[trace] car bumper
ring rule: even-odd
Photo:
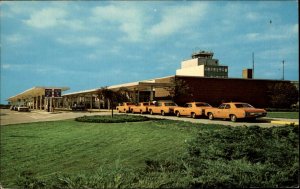
[[[266,113],[246,113],[245,119],[246,118],[255,118],[264,117],[268,114]]]
[[[27,108],[21,108],[23,109],[18,109],[19,112],[27,112],[31,111]]]

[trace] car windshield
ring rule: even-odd
[[[235,104],[236,108],[255,108],[251,105],[246,103],[242,103],[238,104]]]
[[[200,103],[196,104],[196,107],[211,107],[211,105],[207,103]]]
[[[226,105],[227,104],[222,104],[217,108],[221,109],[225,109],[224,108]]]
[[[171,103],[165,103],[165,106],[178,106],[174,103],[170,102]]]

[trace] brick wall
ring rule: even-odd
[[[216,106],[220,105],[223,101],[227,102],[231,101],[235,101],[246,102],[251,104],[256,107],[264,107],[264,108],[269,106],[268,102],[269,100],[267,95],[268,85],[278,82],[288,82],[290,81],[268,80],[234,79],[203,78],[199,77],[190,77],[176,76],[176,79],[180,79],[184,81],[188,85],[189,89],[186,94],[193,94],[188,96],[181,96],[175,99],[176,102],[180,104],[190,101],[202,101],[210,103],[212,105]]]

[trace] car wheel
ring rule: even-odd
[[[153,111],[151,110],[150,109],[150,114],[153,115]]]
[[[176,114],[177,117],[180,117],[181,116],[179,111],[177,111]]]
[[[164,116],[165,116],[165,112],[163,111],[161,111],[161,115]]]
[[[236,114],[235,116],[234,114],[230,116],[230,120],[233,122],[236,122],[237,120]]]
[[[214,117],[212,113],[210,113],[209,112],[208,117],[211,121],[212,119],[213,121]]]
[[[191,115],[191,116],[194,120],[196,118],[196,114],[193,112]]]

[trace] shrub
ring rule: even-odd
[[[266,128],[255,126],[250,127],[229,127],[219,130],[200,132],[197,137],[189,142],[188,149],[188,154],[186,159],[189,169],[191,169],[190,173],[193,178],[193,185],[206,188],[215,187],[290,187],[298,186],[299,152],[299,145],[298,128],[293,126]]]
[[[76,121],[82,122],[99,123],[118,123],[129,122],[133,122],[148,121],[150,118],[143,116],[124,115],[116,115],[113,117],[109,116],[111,115],[106,115],[98,116],[100,115],[97,115],[93,116],[86,116],[75,118]]]
[[[266,108],[265,110],[269,112],[299,112],[299,107],[298,109],[296,108],[284,108],[286,109],[282,108]]]
[[[273,109],[274,108],[290,108],[291,106],[299,101],[299,92],[294,84],[293,84],[289,82],[279,82],[281,83],[276,83],[268,86],[268,94],[269,102]]]

